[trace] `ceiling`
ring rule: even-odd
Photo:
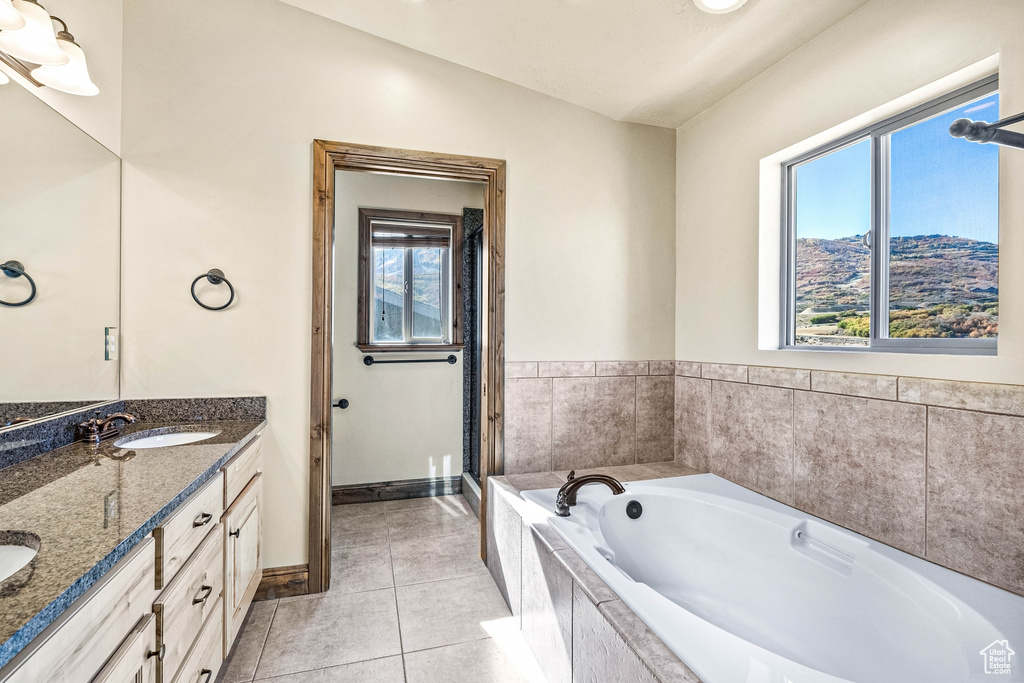
[[[698,10],[690,0],[281,0],[287,3],[380,37],[599,112],[613,119],[676,128],[857,9],[869,0],[750,0],[737,12],[715,16]]]

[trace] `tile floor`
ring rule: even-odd
[[[228,660],[224,663],[218,681],[228,683],[270,680],[279,683],[493,682],[498,683],[543,682],[544,678],[478,553],[478,521],[461,495],[334,507],[332,511],[332,588],[327,593],[254,603]]]

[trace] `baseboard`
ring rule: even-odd
[[[462,475],[449,477],[417,479],[364,484],[342,485],[332,487],[332,505],[364,503],[458,494],[462,492]]]
[[[268,600],[308,594],[308,564],[297,565],[269,568],[265,568],[262,573],[262,578],[255,594],[254,601]]]

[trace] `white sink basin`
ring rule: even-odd
[[[38,552],[38,548],[34,548],[21,545],[0,545],[0,583],[13,575],[27,565]]]
[[[113,444],[122,449],[144,449],[183,445],[208,439],[218,435],[220,431],[197,431],[193,432],[176,432],[138,437],[128,436],[117,441]]]

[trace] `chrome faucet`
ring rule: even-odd
[[[556,498],[556,514],[563,517],[570,516],[569,508],[577,504],[577,494],[579,489],[587,484],[598,483],[608,486],[615,496],[625,492],[623,485],[617,480],[610,476],[599,474],[584,475],[577,478],[574,470],[569,473],[566,483],[559,489]]]
[[[98,444],[102,441],[119,435],[119,429],[111,423],[119,420],[128,423],[136,423],[136,417],[126,413],[117,413],[109,415],[103,419],[99,419],[100,412],[96,411],[94,419],[78,424],[76,428],[76,440]]]

